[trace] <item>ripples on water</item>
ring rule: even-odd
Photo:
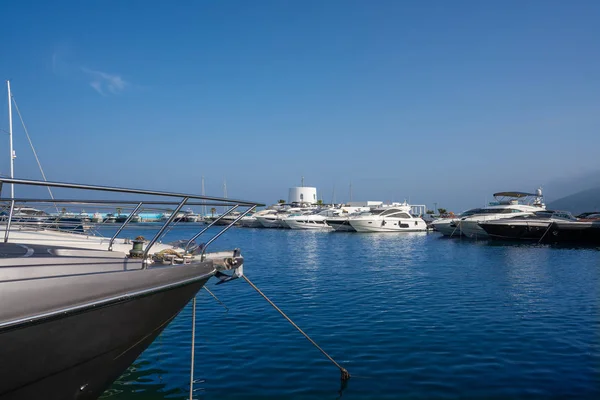
[[[234,229],[219,240],[218,249],[241,247],[245,258],[245,274],[353,376],[343,393],[343,399],[463,397],[475,398],[563,397],[600,398],[600,252],[596,249],[567,249],[527,245],[502,245],[442,238],[437,234],[353,234],[276,230]],[[195,378],[199,380],[196,399],[253,398],[336,399],[339,395],[339,371],[241,279],[217,287],[212,280],[208,286],[228,307],[228,312],[203,290],[198,294]],[[111,400],[184,398],[188,395],[191,324],[191,309],[189,305],[103,397]]]

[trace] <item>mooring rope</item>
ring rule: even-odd
[[[347,381],[351,377],[348,371],[340,365],[330,356],[312,339],[298,326],[276,305],[257,287],[244,275],[241,275],[251,287],[255,290],[272,306],[294,327],[320,351],[337,367],[338,367],[341,373],[341,381],[343,382]]]
[[[220,300],[205,286],[202,287],[220,304],[226,309],[226,312],[230,311],[229,310],[229,308]]]
[[[195,346],[195,342],[196,308],[196,296],[194,296],[192,306],[192,331],[191,354],[190,377],[190,383],[189,400],[193,400],[193,396],[194,372],[194,362]]]
[[[553,224],[553,222],[550,222],[547,229],[546,230],[540,239],[539,238],[538,244],[540,244],[548,232],[551,228]]]

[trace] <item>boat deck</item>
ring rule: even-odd
[[[121,252],[112,252],[100,250],[84,250],[73,247],[36,244],[27,244],[27,245],[16,243],[0,243],[0,259],[16,258],[63,257],[90,257],[113,258],[123,258],[125,255]]]

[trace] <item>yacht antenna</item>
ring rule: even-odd
[[[301,179],[301,187],[304,187],[304,176],[302,176]]]
[[[8,98],[8,107],[9,129],[9,133],[10,167],[10,178],[14,180],[14,162],[13,137],[12,114],[12,98],[10,86],[10,81],[7,80]],[[10,184],[11,192],[11,199],[14,199],[14,184],[12,183]]]

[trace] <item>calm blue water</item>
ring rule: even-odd
[[[600,251],[596,249],[571,249],[524,245],[500,245],[456,239],[444,239],[438,234],[355,234],[233,228],[213,249],[241,247],[245,258],[245,274],[353,376],[342,393],[345,399],[378,399],[450,397],[489,398],[600,398]],[[259,398],[334,399],[340,396],[340,372],[241,279],[217,287],[212,280],[208,286],[230,310],[220,305],[203,289],[197,296],[196,359],[197,399]],[[103,397],[109,399],[143,399],[184,398],[188,395],[191,325],[190,304]]]

